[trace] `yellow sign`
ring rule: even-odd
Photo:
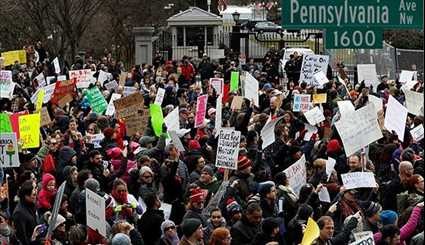
[[[311,245],[311,244],[320,234],[320,230],[317,224],[312,218],[308,218],[307,225],[306,229],[305,230],[301,244],[302,245]]]
[[[45,90],[42,88],[41,88],[37,96],[37,98],[35,108],[35,112],[39,112],[40,111],[42,107],[43,101],[45,94]]]
[[[327,101],[327,95],[326,93],[323,93],[319,94],[313,94],[313,103],[316,104],[326,103]]]
[[[35,148],[39,147],[40,143],[40,132],[39,134],[40,126],[40,113],[37,113],[33,114],[23,115],[19,116],[19,125],[20,139],[22,142],[22,147],[23,149],[30,148]]]
[[[20,64],[27,63],[26,52],[25,50],[13,50],[15,51],[10,51],[1,53],[1,56],[4,57],[4,64],[2,65],[6,66],[13,65],[17,60]]]

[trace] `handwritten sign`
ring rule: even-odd
[[[311,99],[310,95],[299,94],[295,94],[294,96],[293,107],[293,111],[296,112],[305,112],[309,110],[310,106],[310,99]]]
[[[105,237],[107,236],[106,230],[106,226],[105,203],[105,199],[101,196],[90,190],[90,189],[86,188],[85,190],[86,198],[86,208],[87,226],[96,231],[100,234]]]
[[[318,108],[320,107],[314,107],[314,108],[304,113],[304,115],[310,125],[314,125],[318,124],[323,121],[325,120],[325,118],[322,111]]]
[[[326,76],[325,72],[321,71],[319,71],[319,72],[313,75],[315,81],[315,85],[319,87],[319,88],[323,87],[323,85],[329,82],[328,78]]]
[[[354,106],[351,101],[347,100],[343,101],[337,101],[338,108],[341,116],[341,118],[349,117],[351,114],[355,112],[355,110]]]
[[[1,55],[4,59],[3,65],[6,66],[13,65],[16,61],[21,64],[27,63],[26,52],[25,50],[13,50],[15,51],[2,52]]]
[[[290,186],[294,191],[298,196],[302,186],[307,183],[307,174],[306,167],[305,163],[306,163],[305,155],[304,154],[301,158],[289,167],[283,171],[286,175]]]
[[[181,141],[176,132],[177,131],[168,131],[170,137],[172,142],[173,142],[173,143],[177,148],[180,152],[184,152],[185,150],[185,149]]]
[[[139,109],[138,113],[134,114],[131,115],[125,118],[126,125],[127,131],[127,135],[130,136],[134,135],[139,132],[139,133],[143,134],[148,125],[149,114],[149,110],[147,109]]]
[[[116,90],[114,89],[118,88],[119,85],[118,85],[117,81],[114,80],[110,82],[104,84],[104,86],[106,89],[111,91],[112,90]]]
[[[111,73],[105,72],[103,70],[99,70],[98,77],[98,79],[97,79],[103,87],[104,82],[109,80],[113,80],[111,79],[113,78]]]
[[[423,139],[424,137],[424,129],[423,124],[421,124],[416,127],[410,130],[410,132],[414,140],[417,142]]]
[[[143,108],[144,106],[144,99],[142,94],[140,93],[134,93],[130,95],[119,99],[118,99],[113,102],[115,106],[116,111],[116,115],[118,119],[121,119],[137,113],[139,109]]]
[[[162,104],[165,94],[165,89],[161,88],[158,88],[158,90],[156,96],[155,101],[154,103],[159,105],[163,105]]]
[[[216,92],[218,94],[223,94],[223,82],[224,84],[223,78],[210,78],[210,83],[213,88]]]
[[[373,234],[372,232],[368,231],[367,232],[363,232],[355,233],[353,234],[355,239],[356,240],[348,245],[375,245]]]
[[[300,82],[305,82],[310,86],[320,86],[320,85],[316,80],[314,77],[315,74],[321,72],[321,71],[326,74],[328,66],[329,60],[329,56],[325,55],[312,55],[308,54],[303,56],[303,58],[300,76]]]
[[[276,124],[284,117],[280,117],[273,120],[271,120],[266,123],[262,129],[260,133],[262,141],[262,148],[263,150],[270,145],[275,142],[275,128]]]
[[[243,98],[242,96],[233,96],[232,102],[231,105],[231,109],[234,110],[240,110],[242,108]]]
[[[13,133],[1,133],[0,136],[0,165],[2,168],[11,167],[19,167],[20,165],[19,161],[18,150],[16,134],[12,132]]]
[[[86,95],[89,102],[90,106],[94,112],[101,115],[106,109],[108,105],[103,95],[100,91],[98,87],[95,86],[87,90]]]
[[[197,100],[196,111],[195,119],[195,123],[194,127],[197,128],[203,125],[206,113],[206,111],[208,95],[200,95],[202,96],[198,96]]]
[[[325,93],[321,93],[319,94],[313,94],[313,103],[315,104],[319,104],[326,103],[327,101],[327,94]]]
[[[41,116],[41,120],[40,125],[42,127],[49,125],[51,123],[51,119],[47,109],[47,107],[42,107],[40,111]]]
[[[386,113],[384,122],[384,126],[388,131],[394,130],[397,134],[399,140],[401,141],[405,140],[404,139],[405,128],[408,111],[408,110],[392,96],[390,95],[388,100]]]
[[[92,73],[90,69],[83,69],[81,70],[70,70],[69,73],[69,78],[70,80],[74,80],[75,78],[76,82],[77,88],[85,88],[89,87],[90,84],[95,82],[94,78],[92,77]]]
[[[11,81],[4,80],[0,80],[0,98],[4,98],[11,99],[13,98],[13,94],[16,83],[15,83]]]
[[[423,98],[424,94],[422,93],[417,92],[408,90],[404,90],[405,97],[405,101],[408,112],[415,115],[424,115],[424,100]]]
[[[164,119],[164,123],[166,124],[168,132],[169,131],[176,131],[176,132],[180,129],[179,112],[179,107],[175,107],[174,110],[167,114],[167,115]]]
[[[113,93],[111,96],[109,103],[106,110],[105,115],[111,116],[114,115],[115,111],[114,101],[120,98],[121,98],[122,95],[117,93]]]
[[[379,82],[376,70],[376,65],[374,64],[357,64],[358,81],[359,83],[363,81],[367,87],[373,86],[374,91],[376,91],[377,85],[381,82]]]
[[[341,178],[344,186],[346,190],[354,189],[359,188],[373,188],[377,187],[377,184],[375,180],[374,174],[371,172],[350,172],[352,173],[341,174]]]
[[[124,86],[123,89],[123,94],[124,96],[128,96],[129,95],[137,92],[137,88],[135,87],[128,86]]]
[[[215,166],[221,168],[233,169],[237,170],[237,161],[238,157],[240,140],[241,132],[233,130],[221,128],[219,134],[217,152]]]
[[[20,139],[23,143],[22,147],[23,149],[30,148],[35,148],[39,147],[40,143],[40,131],[39,133],[40,127],[40,113],[37,113],[33,114],[23,115],[19,116],[19,125]]]
[[[244,97],[250,100],[252,100],[254,101],[254,105],[259,106],[259,94],[258,92],[259,88],[259,84],[258,82],[249,72],[245,72],[244,89]]]
[[[399,76],[399,82],[403,84],[407,83],[408,82],[413,80],[414,76],[416,73],[416,71],[402,70]]]
[[[71,98],[75,96],[76,93],[75,88],[75,84],[76,80],[66,80],[64,81],[59,81],[55,83],[55,86],[54,91],[52,96],[51,101],[53,104],[57,104],[59,100],[68,95],[72,96],[71,97]]]

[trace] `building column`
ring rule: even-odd
[[[153,27],[135,27],[134,29],[133,27],[133,32],[135,39],[135,63],[136,65],[140,65],[145,63],[149,64],[153,64],[152,63],[153,44],[152,46],[154,29]]]

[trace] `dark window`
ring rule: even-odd
[[[208,46],[212,46],[214,43],[213,27],[207,27],[207,44]]]
[[[205,36],[204,31],[204,27],[198,26],[189,26],[191,27],[186,27],[186,46],[203,46],[204,44]]]
[[[184,28],[182,27],[177,27],[177,46],[184,46]]]

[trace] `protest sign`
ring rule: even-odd
[[[224,84],[223,78],[210,78],[210,83],[211,85],[215,90],[217,94],[223,94],[223,82]]]
[[[58,57],[56,57],[53,61],[54,69],[56,74],[60,74],[61,72],[59,61]]]
[[[48,103],[51,99],[53,95],[56,85],[55,83],[48,85],[44,87],[43,88],[45,92],[44,98],[43,99],[43,103]],[[39,92],[38,90],[37,92]]]
[[[327,101],[327,94],[325,93],[322,93],[318,94],[313,94],[313,104],[319,104],[326,103]]]
[[[392,96],[390,95],[388,100],[384,123],[384,127],[388,130],[390,131],[394,130],[397,134],[399,140],[403,142],[404,138],[405,129],[408,110]]]
[[[57,76],[57,81],[62,81],[67,80],[66,75],[61,75]]]
[[[111,96],[111,97],[106,110],[105,115],[109,116],[113,116],[115,112],[115,110],[114,101],[120,98],[121,98],[122,95],[117,93],[113,93]]]
[[[41,127],[49,125],[51,123],[51,119],[47,109],[47,107],[42,107],[40,111],[41,117],[40,125]]]
[[[113,102],[115,107],[116,113],[116,117],[119,119],[125,118],[131,115],[135,114],[141,109],[144,107],[144,99],[142,94],[140,93],[134,93],[132,94],[121,98],[116,100]]]
[[[298,196],[302,186],[307,183],[307,174],[306,167],[305,163],[306,163],[305,155],[303,153],[303,156],[298,160],[286,169],[283,171],[286,175],[290,186],[294,191]]]
[[[18,140],[20,139],[19,120],[19,117],[22,115],[26,115],[29,113],[26,111],[22,111],[20,112],[14,113],[10,115],[9,116],[10,121],[13,133],[14,132],[15,132]]]
[[[310,141],[312,136],[314,135],[312,134],[317,134],[318,130],[317,127],[309,124],[304,124],[304,126],[307,131],[305,132],[303,140],[306,141]],[[299,137],[299,132],[296,133],[296,138]]]
[[[418,82],[419,81],[413,80],[412,81],[408,81],[404,84],[402,85],[401,90],[403,91],[407,90],[411,90]]]
[[[237,168],[237,163],[238,157],[241,132],[233,130],[221,128],[219,133],[217,150],[215,166],[219,168],[233,169],[236,170]]]
[[[239,72],[237,71],[232,71],[231,74],[230,88],[230,92],[237,91],[239,87]]]
[[[13,81],[4,80],[0,80],[0,98],[4,98],[11,99],[13,98],[13,94],[16,83],[12,82]]]
[[[335,163],[336,165],[336,160],[330,157],[329,156],[326,162],[326,173],[328,177],[327,176],[328,181],[334,169]]]
[[[99,115],[103,114],[103,113],[106,109],[108,105],[103,95],[100,91],[98,87],[94,86],[86,91],[86,95],[89,102],[91,108],[93,112],[97,113]]]
[[[349,172],[351,173],[341,174],[341,178],[345,189],[347,190],[359,188],[373,188],[377,187],[377,185],[373,172]]]
[[[27,62],[26,55],[26,51],[24,50],[13,50],[15,51],[2,52],[1,55],[4,59],[3,65],[6,66],[13,65],[16,61],[21,64],[23,64]]]
[[[379,85],[380,81],[379,83],[378,77],[376,71],[376,65],[374,64],[357,64],[357,68],[358,80],[359,83],[363,81],[367,87],[373,86],[373,90],[376,91],[377,85]]]
[[[72,95],[68,94],[66,94],[66,95],[58,100],[57,105],[62,108],[63,108],[69,103],[73,100],[73,99]]]
[[[311,218],[309,216],[307,223],[307,225],[305,229],[301,243],[301,245],[311,245],[315,239],[319,237],[320,233],[320,231],[319,227],[315,221]]]
[[[114,89],[118,88],[119,85],[118,85],[117,81],[114,80],[110,82],[104,84],[104,86],[106,89],[111,91],[112,90],[116,90]]]
[[[312,55],[308,54],[303,56],[303,58],[299,82],[305,82],[310,86],[319,86],[320,84],[316,82],[316,80],[314,77],[315,74],[320,72],[321,71],[325,74],[326,74],[328,66],[329,60],[329,56],[327,55]]]
[[[165,94],[165,89],[161,88],[158,88],[156,96],[154,103],[159,105],[163,105],[162,104]]]
[[[337,101],[337,103],[341,117],[342,118],[349,117],[350,115],[351,114],[355,112],[355,110],[354,106],[350,100],[346,100],[342,101]]]
[[[219,131],[220,131],[222,124],[222,95],[220,94],[217,99],[216,102],[216,107],[215,124],[215,137],[217,137]]]
[[[38,94],[37,93],[37,97],[35,105],[35,112],[39,112],[41,109],[43,102],[45,94],[45,90],[42,88],[40,88],[40,90]]]
[[[383,101],[382,99],[370,94],[368,95],[369,103],[375,104],[374,105],[375,109],[377,113],[381,110],[383,110]]]
[[[41,121],[40,117],[40,113],[37,113],[33,114],[23,115],[19,116],[19,127],[20,139],[22,142],[22,148],[24,149],[31,148],[35,148],[39,147],[40,143],[40,121]]]
[[[103,133],[93,134],[89,134],[87,133],[86,135],[88,144],[89,143],[94,145],[92,146],[96,149],[102,148],[101,147],[100,143],[104,138],[104,137]]]
[[[327,77],[326,76],[325,72],[321,71],[317,72],[319,73],[314,74],[315,85],[320,88],[322,88],[324,84],[328,83],[329,81]]]
[[[47,85],[47,82],[43,72],[40,73],[33,79],[37,81],[37,88],[39,88]]]
[[[186,151],[185,150],[185,149],[181,141],[176,132],[176,131],[171,130],[173,131],[168,131],[169,135],[171,139],[171,140],[173,143],[177,148],[180,152]]]
[[[259,84],[257,80],[248,72],[245,72],[244,89],[244,97],[250,100],[250,101],[253,100],[254,101],[254,105],[259,106]]]
[[[0,167],[4,168],[11,167],[19,167],[20,165],[18,152],[18,148],[16,134],[13,132],[9,133],[0,133],[0,152],[1,156],[0,161]]]
[[[327,188],[324,185],[318,193],[318,197],[320,201],[324,202],[331,203],[331,200],[330,195]]]
[[[323,121],[325,120],[325,118],[322,111],[318,108],[320,107],[314,107],[314,108],[304,113],[304,115],[310,125],[314,125],[318,124]]]
[[[63,100],[64,97],[68,95],[71,96],[71,102],[76,92],[75,89],[75,84],[76,80],[72,80],[56,81],[55,86],[53,94],[51,99],[51,103],[56,104],[58,104],[59,100]]]
[[[353,235],[355,239],[356,240],[348,245],[373,245],[375,244],[373,234],[371,231],[365,231],[367,232],[362,232],[354,233]]]
[[[417,92],[408,90],[404,90],[405,97],[405,101],[408,112],[415,115],[419,116],[423,116],[424,114],[424,100],[423,98],[424,94],[422,93]]]
[[[56,82],[56,78],[53,76],[48,76],[44,79],[46,79],[46,84],[49,85]],[[67,79],[62,79],[65,80]]]
[[[56,222],[59,211],[61,205],[64,192],[66,183],[66,181],[64,181],[60,186],[56,194],[55,200],[52,211],[51,217],[48,223],[48,230],[46,236],[47,239],[50,239],[52,234],[54,225]]]
[[[310,106],[310,99],[311,99],[310,95],[300,94],[296,94],[294,95],[293,110],[295,112],[305,112],[309,110]]]
[[[151,121],[152,127],[156,136],[159,137],[162,133],[162,126],[164,121],[163,116],[162,110],[161,106],[160,106],[156,104],[150,104],[150,108]]]
[[[350,156],[359,150],[373,142],[383,137],[383,136],[377,121],[377,115],[375,110],[373,104],[369,104],[353,112],[348,116],[343,117],[343,118],[335,123],[335,125],[343,143],[346,156]]]
[[[12,126],[10,120],[9,115],[5,113],[0,113],[0,133],[7,133],[12,132]]]
[[[95,82],[94,78],[92,76],[91,70],[89,69],[82,69],[80,70],[70,70],[69,73],[69,79],[71,80],[75,80],[77,88],[85,88],[89,87],[90,84]]]
[[[406,82],[412,81],[416,72],[417,71],[401,70],[401,72],[399,76],[399,82],[403,84],[408,83]]]
[[[12,76],[12,71],[8,70],[0,70],[0,81],[13,81]]]
[[[128,86],[124,86],[123,89],[123,94],[124,96],[128,96],[129,95],[137,92],[137,88],[135,87]]]
[[[278,122],[283,118],[283,116],[281,117],[274,119],[276,120],[271,120],[266,123],[262,129],[260,133],[260,134],[262,141],[262,148],[263,150],[270,145],[275,142],[275,127]]]
[[[104,82],[108,80],[111,80],[112,78],[112,74],[104,71],[103,70],[99,70],[98,76],[97,80],[99,81],[102,86],[103,86]]]
[[[233,96],[232,102],[231,105],[231,109],[234,110],[240,110],[242,108],[243,98],[242,96]]]
[[[105,199],[101,196],[90,190],[90,189],[86,188],[85,190],[86,208],[87,226],[96,231],[104,237],[108,236],[107,235],[106,231],[106,227],[107,221],[106,223],[105,206]]]
[[[147,109],[139,109],[137,113],[130,115],[127,117],[125,119],[127,131],[127,135],[130,136],[134,135],[138,132],[142,134],[143,134],[145,130],[148,125],[149,114],[149,110]]]
[[[410,130],[410,132],[414,140],[417,142],[423,139],[424,137],[424,129],[423,124],[419,124],[418,126]]]
[[[205,119],[207,103],[208,95],[200,95],[202,96],[198,96],[197,100],[196,111],[194,127],[197,128],[203,125]]]
[[[164,118],[164,122],[167,127],[167,130],[170,131],[178,131],[180,128],[179,111],[179,107],[175,107],[174,110],[167,114],[168,115]]]

